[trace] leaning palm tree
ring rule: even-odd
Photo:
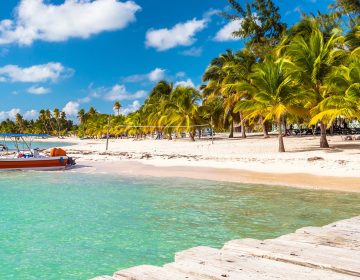
[[[119,101],[115,101],[114,106],[113,104],[113,109],[117,111],[117,115],[119,116],[120,115],[120,111],[121,107],[122,107],[120,102]]]
[[[302,101],[304,96],[300,94],[300,88],[298,82],[292,78],[292,70],[288,68],[286,62],[282,59],[276,62],[268,58],[265,62],[257,64],[253,67],[253,72],[250,76],[252,84],[242,87],[252,93],[252,99],[242,102],[238,107],[249,112],[253,111],[256,115],[259,110],[265,117],[263,121],[272,121],[276,122],[278,126],[279,152],[285,152],[282,129],[282,120],[286,114],[299,114],[304,113]]]
[[[326,79],[333,69],[333,67],[341,63],[346,54],[345,50],[338,48],[344,44],[344,38],[335,34],[333,35],[327,40],[322,32],[318,29],[313,29],[309,36],[305,36],[302,34],[296,35],[289,45],[285,47],[285,58],[290,62],[289,64],[294,68],[293,79],[297,80],[303,85],[303,92],[309,96],[308,102],[305,106],[309,109],[312,117],[319,114],[318,107],[319,103],[323,101],[327,96],[327,92],[325,89],[326,83]],[[328,148],[329,146],[326,135],[326,126],[328,125],[326,118],[319,121],[321,133],[320,144],[320,148]]]

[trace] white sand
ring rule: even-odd
[[[210,140],[198,140],[192,143],[189,139],[173,140],[141,140],[125,139],[109,140],[109,152],[105,151],[105,140],[90,140],[66,139],[60,140],[77,144],[66,148],[69,154],[76,158],[78,162],[99,167],[102,162],[110,162],[109,171],[118,162],[130,161],[156,167],[209,168],[238,170],[252,172],[256,172],[259,177],[259,173],[278,174],[301,174],[299,181],[306,174],[337,178],[338,184],[341,184],[341,178],[354,178],[353,185],[360,188],[360,141],[343,141],[340,136],[332,136],[328,137],[330,149],[319,149],[319,137],[285,137],[285,143],[286,153],[278,153],[278,139],[274,136],[268,139],[264,139],[260,136],[253,136],[246,139],[218,139],[212,144]],[[316,182],[303,183],[299,182],[299,186],[316,185]],[[278,176],[278,182],[284,184],[282,180],[283,176]],[[321,158],[316,160],[310,160],[316,157]],[[55,137],[52,141],[59,141]],[[123,163],[121,168],[126,168]],[[216,178],[221,179],[221,174]],[[202,176],[207,179],[210,176]]]

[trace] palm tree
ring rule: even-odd
[[[321,120],[326,120],[326,122],[330,124],[339,116],[346,118],[350,120],[355,118],[360,119],[360,59],[358,56],[357,60],[352,61],[349,66],[342,65],[336,68],[327,79],[327,86],[326,90],[329,96],[319,103],[317,110],[319,113],[312,118],[311,123],[315,123]]]
[[[52,115],[50,110],[48,109],[46,109],[45,112],[45,118],[46,120],[50,125],[51,130],[53,133],[54,129],[52,121]]]
[[[122,106],[121,105],[119,101],[115,101],[114,106],[113,104],[113,109],[117,111],[117,115],[120,116],[120,110]]]
[[[170,101],[170,96],[174,89],[173,84],[166,81],[160,81],[151,91],[149,96],[145,102],[144,106],[141,109],[142,117],[146,124],[151,126],[158,127],[147,131],[151,131],[155,130],[163,132],[163,126],[167,126],[166,114],[165,112]],[[171,131],[169,131],[169,139],[171,139]]]
[[[349,27],[353,27],[359,24],[360,18],[360,2],[357,0],[338,0],[333,4],[329,6],[333,8],[335,14],[339,14],[339,16],[344,16],[344,14],[347,18],[346,23]]]
[[[94,107],[90,107],[88,113],[86,114],[90,117],[91,117],[97,114],[97,112],[95,108]]]
[[[357,48],[356,54],[359,55],[360,55],[360,25],[356,25],[346,36],[346,44],[348,48],[352,51],[355,51]]]
[[[60,121],[59,123],[60,115],[60,110],[57,108],[55,108],[53,112],[53,114],[57,124],[57,132],[59,138],[60,136]]]
[[[21,114],[17,113],[15,117],[15,120],[16,126],[18,129],[19,133],[23,133],[24,120]]]
[[[224,125],[230,122],[230,131],[229,138],[233,138],[234,128],[234,123],[235,115],[233,111],[235,105],[237,101],[234,95],[235,93],[231,91],[223,91],[224,85],[224,80],[227,81],[228,74],[231,69],[228,65],[234,65],[236,62],[236,56],[231,50],[227,50],[226,53],[222,54],[218,57],[212,60],[212,61],[206,70],[203,76],[203,81],[207,83],[206,85],[202,86],[202,92],[205,105],[214,100],[219,98],[223,100],[224,108]]]
[[[326,78],[331,72],[334,66],[340,64],[346,52],[338,47],[344,43],[343,37],[336,35],[332,35],[332,37],[327,40],[319,29],[313,29],[309,36],[305,36],[301,33],[297,36],[295,36],[291,43],[285,48],[285,56],[289,63],[294,69],[293,78],[299,81],[303,87],[303,92],[309,96],[306,106],[310,111],[312,117],[319,114],[318,104],[324,100],[327,96],[327,91],[325,90],[326,82],[325,83]],[[321,133],[320,144],[320,148],[328,148],[329,146],[326,135],[326,131],[327,119],[321,119],[319,121]]]
[[[86,121],[86,114],[84,109],[80,109],[77,115],[77,117],[80,123],[80,125],[84,125]]]
[[[249,82],[249,76],[251,72],[252,67],[256,62],[256,58],[252,53],[245,49],[244,49],[237,53],[234,60],[226,62],[223,68],[227,75],[222,82],[222,87],[221,92],[224,96],[225,100],[224,102],[225,108],[226,108],[234,113],[238,111],[240,119],[242,138],[246,138],[245,127],[245,122],[242,110],[237,111],[235,108],[236,104],[245,100],[249,99],[249,93],[245,90],[240,89],[237,84],[244,82]]]
[[[42,108],[39,112],[39,119],[43,126],[45,134],[46,133],[48,133],[47,122],[46,111],[43,109]]]
[[[285,152],[282,130],[282,120],[286,114],[299,114],[304,112],[302,104],[303,96],[300,95],[299,86],[298,82],[293,79],[291,69],[288,68],[286,63],[283,59],[276,62],[268,58],[265,62],[257,64],[253,67],[253,72],[250,76],[251,80],[251,85],[248,85],[246,89],[252,93],[253,99],[242,102],[238,106],[242,109],[249,111],[255,111],[257,115],[259,109],[265,117],[264,121],[275,121],[278,126],[279,152]]]
[[[194,88],[190,87],[178,86],[171,94],[170,101],[166,109],[166,114],[169,126],[176,126],[178,132],[185,130],[189,132],[190,138],[193,141],[195,141],[196,125],[198,125],[200,120],[199,108],[199,104],[201,100],[201,96],[199,92]]]
[[[142,131],[143,132],[141,128],[142,124],[142,119],[140,111],[136,111],[128,115],[125,121],[125,123],[128,127],[126,130],[126,132],[132,135],[135,135],[137,139],[138,138],[142,135]]]

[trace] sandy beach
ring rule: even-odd
[[[360,192],[360,141],[343,141],[341,136],[329,136],[330,149],[322,149],[318,148],[319,137],[314,136],[306,137],[285,137],[286,153],[277,153],[277,138],[274,136],[268,139],[264,139],[260,136],[252,136],[245,139],[238,138],[232,139],[215,139],[214,144],[208,139],[199,140],[192,142],[187,139],[173,140],[158,140],[110,139],[109,144],[109,151],[105,150],[105,140],[92,139],[84,140],[73,138],[65,138],[60,141],[73,143],[75,145],[66,148],[69,154],[77,159],[78,164],[74,172],[91,172],[112,173],[133,175],[179,177],[223,181],[275,185],[281,185],[306,188],[335,190]],[[58,142],[56,137],[51,140]]]

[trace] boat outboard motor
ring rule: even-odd
[[[32,151],[32,153],[35,158],[40,156],[40,153],[38,148],[34,148]]]
[[[71,158],[73,157],[68,157],[67,165],[72,166],[76,165],[75,159]]]

